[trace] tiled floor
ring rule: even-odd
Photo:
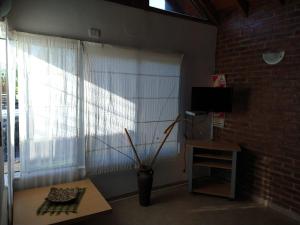
[[[299,225],[300,223],[285,216],[271,209],[255,203],[247,201],[231,201],[223,198],[211,197],[203,195],[188,194],[186,186],[180,186],[173,188],[165,189],[153,192],[152,199],[152,205],[148,207],[143,207],[139,206],[137,196],[127,198],[112,202],[111,203],[113,210],[111,214],[105,215],[85,222],[80,224],[103,225],[176,225]]]

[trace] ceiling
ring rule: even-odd
[[[235,10],[238,6],[238,4],[236,0],[211,0],[209,1],[213,4],[215,8],[218,12],[227,11]]]

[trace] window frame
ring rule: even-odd
[[[115,0],[104,0],[110,2],[127,6],[145,10],[151,12],[158,13],[162,15],[165,15],[174,17],[202,23],[212,25],[214,24],[208,20],[191,16],[184,14],[174,12],[160,9],[159,8],[151,7],[149,4],[149,0],[133,0],[129,1]]]

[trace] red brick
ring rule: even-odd
[[[225,129],[214,128],[215,138],[240,143],[247,148],[247,153],[241,158],[242,172],[239,184],[244,192],[260,196],[295,212],[300,213],[300,121],[300,78],[299,74],[300,68],[300,6],[299,1],[287,1],[283,7],[277,0],[250,0],[251,9],[249,16],[245,17],[240,11],[236,11],[224,19],[219,27],[216,54],[216,67],[218,71],[226,74],[228,86],[236,88],[245,87],[250,90],[247,111],[226,113]],[[286,50],[285,59],[277,65],[271,66],[264,63],[262,59],[262,53],[266,51]]]

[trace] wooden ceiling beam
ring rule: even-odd
[[[238,3],[240,7],[243,11],[246,16],[248,17],[249,13],[249,2],[246,0],[237,0]]]
[[[209,0],[190,0],[192,3],[196,8],[198,10],[201,12],[199,9],[200,8],[202,8],[205,12],[208,18],[208,20],[212,22],[213,24],[218,25],[219,23],[219,16],[215,8]]]

